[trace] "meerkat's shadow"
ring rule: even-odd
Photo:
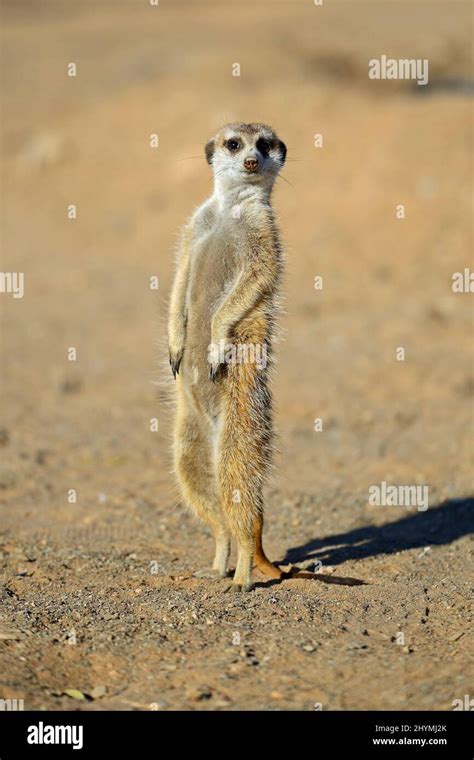
[[[407,550],[448,544],[463,536],[474,532],[474,496],[448,500],[435,507],[430,507],[425,511],[408,514],[393,522],[378,526],[370,525],[320,539],[314,538],[299,546],[290,548],[280,564],[295,563],[313,559],[327,565],[335,566],[350,560],[355,560],[382,555],[388,555]]]
[[[279,585],[287,581],[294,579],[304,579],[310,581],[316,581],[329,584],[352,586],[368,585],[367,581],[349,576],[337,576],[320,573],[316,573],[294,567],[291,571],[283,573],[282,577],[277,579],[272,579],[264,581],[256,581],[253,588],[268,588],[275,585]]]
[[[282,577],[258,581],[253,582],[253,588],[268,588],[275,585],[279,585],[286,581],[294,579],[302,579],[332,584],[351,586],[363,585],[367,585],[366,581],[357,578],[341,576],[337,576],[321,573],[315,573],[295,566],[288,571],[282,571]],[[229,579],[233,578],[235,572],[235,568],[230,568],[227,572],[225,578]],[[278,562],[274,565],[278,568]]]

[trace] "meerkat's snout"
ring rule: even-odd
[[[255,172],[258,170],[259,166],[259,162],[257,157],[246,157],[244,161],[244,165],[246,169],[250,172]]]

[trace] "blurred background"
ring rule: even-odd
[[[339,534],[336,544],[351,544],[345,532],[395,523],[407,515],[395,507],[376,510],[367,503],[368,487],[381,482],[430,485],[430,507],[453,504],[472,493],[472,313],[469,293],[452,293],[452,274],[472,265],[472,11],[470,2],[309,2],[161,2],[155,7],[144,1],[3,0],[2,226],[2,270],[26,273],[24,299],[2,295],[2,409],[0,489],[5,536],[4,563],[11,588],[23,598],[38,599],[51,616],[38,625],[37,662],[52,657],[47,639],[56,624],[62,631],[70,623],[57,614],[57,590],[88,585],[104,593],[100,557],[107,557],[119,600],[127,598],[131,568],[125,572],[123,557],[158,558],[167,573],[194,571],[212,551],[208,532],[184,512],[174,485],[169,454],[171,434],[165,324],[175,245],[180,227],[211,190],[211,174],[202,147],[224,122],[261,121],[272,125],[288,146],[288,161],[273,195],[287,255],[283,343],[279,345],[274,387],[280,455],[269,486],[267,543],[273,559],[327,558],[322,551],[297,552],[314,538]],[[373,551],[336,555],[345,575],[390,576],[393,585],[383,594],[395,627],[401,617],[399,584],[419,591],[440,576],[438,563],[449,563],[444,576],[465,593],[467,517],[459,511],[434,519],[430,540],[431,514],[390,534]],[[440,643],[449,622],[439,617],[440,640],[430,631],[433,650],[419,668],[419,687],[407,696],[403,666],[394,662],[390,692],[379,685],[353,703],[351,686],[368,665],[352,664],[327,698],[333,707],[443,707],[450,702],[445,684],[465,667]],[[429,59],[429,83],[368,80],[368,60],[381,57]],[[58,704],[53,665],[43,690],[35,690],[12,659],[9,684],[36,706]],[[268,693],[250,682],[236,706],[268,707]],[[331,593],[349,612],[354,590],[318,584],[318,593]],[[412,553],[429,543],[439,543],[433,564],[412,561]],[[384,565],[384,549],[402,553],[397,573]],[[71,646],[66,673],[82,672],[83,660]],[[31,576],[18,574],[30,545],[36,558]],[[285,695],[290,707],[304,707],[315,695],[303,696]],[[202,581],[189,589],[189,603],[206,589]],[[150,605],[161,603],[149,574]],[[308,665],[303,666],[284,678],[293,685]],[[25,611],[13,606],[11,614],[26,625]],[[128,662],[129,653],[114,651],[114,660]],[[68,489],[77,489],[77,503],[68,503]],[[396,348],[405,348],[405,362],[396,361]],[[314,432],[314,419],[323,419],[323,433]],[[96,610],[82,611],[80,616],[101,619]],[[149,432],[152,417],[159,419],[159,432]],[[77,207],[77,219],[67,219],[70,204]],[[323,277],[323,290],[314,290],[314,277]],[[68,347],[77,349],[77,361],[68,361]],[[173,582],[162,580],[167,602]],[[136,694],[129,699],[145,706],[148,699]],[[159,148],[150,148],[151,134],[158,134]],[[77,76],[67,76],[69,63],[76,63]],[[314,147],[315,134],[322,134],[323,148]],[[149,288],[153,276],[160,278],[158,291]],[[457,539],[460,554],[447,557]],[[395,215],[399,204],[405,207],[404,220]],[[381,644],[379,668],[388,654]],[[447,523],[458,526],[445,539]]]

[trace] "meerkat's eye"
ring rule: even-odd
[[[256,146],[257,148],[263,155],[267,155],[271,149],[272,145],[270,141],[263,138],[260,138],[257,142]]]
[[[232,152],[234,152],[238,150],[240,146],[240,144],[238,140],[234,139],[229,139],[226,143],[226,147]]]

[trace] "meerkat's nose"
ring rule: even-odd
[[[255,157],[247,157],[244,161],[244,165],[247,170],[253,172],[257,170],[258,166],[258,159]]]

